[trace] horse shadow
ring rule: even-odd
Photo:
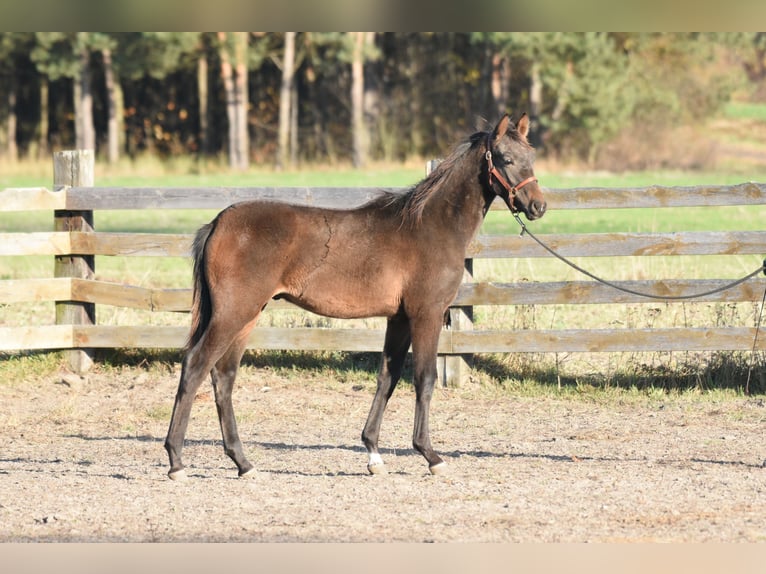
[[[538,460],[561,464],[600,463],[646,463],[651,462],[646,457],[636,456],[625,457],[617,456],[594,456],[577,454],[575,450],[570,454],[560,454],[524,451],[495,451],[480,449],[455,449],[439,452],[448,460],[458,460],[465,457],[479,459]],[[360,445],[317,443],[308,444],[300,443],[272,442],[251,440],[244,442],[249,448],[280,451],[332,451],[341,450],[360,455],[367,455],[366,449]],[[693,457],[688,459],[661,459],[660,463],[666,465],[692,463],[706,465],[750,468],[759,469],[766,467],[766,461],[760,464],[738,460],[709,459]],[[64,437],[86,441],[134,442],[153,443],[160,447],[165,443],[163,438],[148,435],[122,436],[95,436],[80,434],[69,434]],[[343,472],[312,472],[260,469],[263,473],[315,476],[367,475],[366,472],[353,473]],[[382,456],[409,457],[421,457],[419,453],[412,448],[380,447],[380,452]],[[187,439],[184,443],[189,446],[222,448],[222,441],[218,439]],[[11,461],[0,459],[0,465],[4,462],[26,462],[18,458]],[[83,461],[82,466],[89,466],[93,462]],[[391,474],[408,474],[395,471]],[[62,461],[52,459],[53,463]]]

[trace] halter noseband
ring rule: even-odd
[[[514,186],[511,186],[510,184],[497,169],[494,165],[492,160],[491,141],[491,134],[487,139],[487,150],[485,155],[488,165],[488,180],[491,190],[493,182],[492,179],[494,175],[497,180],[509,193],[509,201],[515,197],[516,193],[529,183],[537,182],[538,178],[534,175],[527,178]]]

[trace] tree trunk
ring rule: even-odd
[[[492,57],[491,89],[494,108],[497,117],[505,113],[509,95],[509,88],[510,66],[506,57],[499,53],[494,53]]]
[[[228,49],[226,32],[218,32],[221,43],[221,72],[227,99],[227,116],[229,124],[229,163],[232,168],[244,170],[249,166],[249,141],[247,129],[247,33],[234,33],[234,64],[232,64]]]
[[[308,155],[308,157],[315,160],[324,155],[324,143],[323,139],[325,132],[322,127],[322,118],[320,97],[316,90],[316,82],[317,76],[314,64],[309,57],[305,63],[304,73],[307,111],[310,117],[312,126],[312,142],[307,151],[304,145],[304,155]],[[311,53],[310,45],[313,40],[311,33],[305,33],[304,38],[307,53]]]
[[[574,67],[572,61],[567,61],[563,80],[559,86],[557,92],[557,96],[556,105],[551,116],[551,120],[555,122],[559,121],[563,116],[568,106],[570,97],[569,96],[570,85],[574,74]]]
[[[75,122],[76,148],[80,150],[87,149],[95,150],[95,131],[93,119],[93,100],[90,63],[90,50],[84,47],[80,55],[80,68],[78,77],[74,80]]]
[[[377,75],[377,67],[367,64],[364,70],[364,101],[363,106],[365,122],[365,130],[367,138],[366,148],[366,152],[368,156],[373,153],[374,146],[373,141],[378,132],[380,109],[380,79]],[[365,44],[368,49],[373,48],[375,43],[375,32],[365,32]]]
[[[117,101],[116,84],[113,70],[111,49],[103,48],[102,54],[104,69],[106,93],[107,113],[107,157],[110,164],[116,163],[119,158],[119,127],[117,113]]]
[[[248,123],[248,105],[249,101],[248,92],[248,32],[237,32],[235,38],[236,47],[235,49],[236,67],[235,86],[237,97],[237,129],[238,169],[246,170],[249,166],[249,146]]]
[[[17,95],[18,85],[15,76],[12,74],[9,88],[7,102],[8,108],[7,127],[7,156],[10,162],[16,162],[18,158],[17,131]]]
[[[283,60],[279,110],[278,144],[277,167],[281,169],[290,162],[290,152],[289,148],[291,111],[291,96],[294,79],[295,51],[295,32],[285,32],[285,42]]]
[[[199,152],[203,155],[209,154],[209,133],[208,110],[208,65],[207,54],[203,50],[198,59],[197,66],[197,80],[199,107]]]
[[[363,167],[367,160],[367,147],[368,137],[364,117],[364,52],[365,32],[352,32],[354,43],[352,61],[352,85],[351,89],[352,111],[352,155],[354,167]]]
[[[49,99],[49,84],[46,75],[40,75],[40,117],[38,137],[38,148],[37,153],[38,159],[47,157],[49,152]]]
[[[295,166],[298,161],[298,89],[295,81],[293,80],[291,90],[291,103],[290,126],[290,162],[291,166]]]
[[[529,110],[530,116],[530,134],[529,141],[535,147],[540,147],[541,143],[540,122],[540,115],[543,103],[542,99],[543,87],[540,72],[540,64],[536,62],[531,66],[530,83]]]
[[[221,64],[221,75],[224,87],[226,98],[226,107],[228,123],[228,147],[229,163],[230,167],[236,167],[237,163],[236,136],[236,125],[235,96],[233,76],[233,72],[226,42],[226,32],[219,32],[219,39],[221,42],[220,54]]]

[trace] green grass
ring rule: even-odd
[[[739,120],[751,120],[766,121],[766,104],[749,102],[729,102],[724,108],[724,114],[727,118]]]

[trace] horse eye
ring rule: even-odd
[[[506,165],[513,165],[514,163],[513,159],[511,158],[505,157],[503,158],[505,166]]]

